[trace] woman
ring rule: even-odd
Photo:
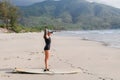
[[[46,28],[44,32],[44,36],[45,44],[46,44],[44,48],[45,56],[45,67],[44,71],[49,71],[48,67],[48,63],[49,53],[51,42],[51,37],[50,37],[52,33],[52,32],[47,31],[47,30]]]

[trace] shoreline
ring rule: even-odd
[[[79,69],[82,71],[81,72],[77,74],[63,75],[55,75],[51,76],[49,75],[45,75],[37,74],[39,75],[27,74],[18,74],[6,73],[10,71],[7,69],[14,69],[15,67],[22,68],[44,68],[44,55],[43,51],[44,45],[43,34],[42,32],[40,33],[23,33],[17,34],[19,33],[9,34],[0,34],[0,44],[3,46],[0,46],[0,64],[1,62],[0,69],[0,79],[5,80],[27,80],[29,77],[29,80],[37,80],[41,79],[50,80],[57,80],[55,79],[62,80],[68,80],[66,79],[73,80],[118,80],[120,79],[119,74],[120,68],[120,57],[119,59],[120,53],[120,49],[113,48],[104,46],[99,42],[91,41],[87,40],[83,40],[79,37],[75,37],[69,36],[71,37],[61,36],[54,34],[52,36],[52,43],[50,52],[49,68],[52,69],[66,69],[70,68],[75,69]]]
[[[83,40],[95,41],[95,42],[99,42],[102,43],[104,45],[109,47],[120,49],[120,45],[119,45],[120,44],[119,42],[119,36],[118,35],[113,35],[113,36],[118,36],[118,38],[116,37],[115,38],[117,38],[117,40],[114,40],[114,41],[110,42],[112,38],[113,39],[114,37],[110,37],[108,38],[109,40],[106,39],[107,35],[109,36],[110,34],[112,35],[111,33],[115,32],[116,30],[110,30],[110,32],[108,30],[101,30],[105,32],[102,32],[100,30],[94,30],[92,31],[92,30],[89,30],[89,32],[86,31],[78,31],[76,32],[76,31],[68,31],[67,33],[66,31],[63,31],[63,33],[61,34],[58,33],[58,35],[60,35],[60,36],[65,36],[68,37],[69,36],[69,37],[72,36],[72,37],[78,37],[81,38]],[[94,39],[95,38],[95,33],[98,34],[98,36],[100,36],[100,37],[98,37],[96,36],[96,39]],[[114,34],[120,33],[120,30],[117,30],[117,33],[114,33]],[[106,37],[105,36],[104,37],[101,37],[101,36],[104,36],[100,34],[105,34],[106,35]],[[103,38],[103,40],[99,40],[100,37]],[[88,35],[88,33],[92,35],[94,35],[90,37],[90,35]],[[84,36],[81,36],[82,35],[82,32]],[[118,45],[115,45],[115,44],[118,44]],[[97,39],[97,38],[99,38]],[[105,33],[106,33],[106,34]],[[94,37],[93,36],[94,36]],[[104,38],[105,38],[105,39]]]

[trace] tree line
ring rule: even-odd
[[[4,0],[2,0],[0,3],[0,26],[16,32],[25,32],[40,31],[44,29],[44,26],[49,26],[47,27],[51,29],[64,30],[82,30],[80,29],[86,30],[105,29],[116,29],[120,28],[120,9],[118,9],[108,6],[100,4],[94,3],[90,3],[84,0],[61,0],[57,1],[51,0],[46,0],[42,2],[27,6],[15,6],[8,1]]]
[[[120,28],[120,9],[114,8],[106,5],[95,3],[91,3],[85,0],[60,0],[56,1],[52,0],[45,0],[45,1],[33,4],[34,5],[25,6],[21,6],[20,9],[22,12],[24,17],[21,21],[22,24],[26,26],[37,26],[45,23],[50,25],[54,25],[55,28],[58,29],[77,30],[80,29],[87,30],[104,29],[116,29]]]
[[[40,31],[45,27],[41,26],[43,27],[27,27],[29,26],[26,27],[22,25],[21,26],[21,22],[20,24],[19,21],[21,17],[22,14],[21,13],[19,9],[20,8],[10,3],[9,0],[1,0],[0,3],[0,27],[8,29],[8,30],[14,32],[12,31],[17,32],[36,32]]]
[[[17,7],[13,5],[9,2],[5,0],[1,0],[3,1],[0,1],[0,17],[1,23],[1,27],[11,30],[14,30],[17,26],[17,21],[19,16],[18,12],[18,8]]]

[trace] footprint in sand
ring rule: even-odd
[[[26,60],[31,60],[31,58],[30,58]]]
[[[44,53],[44,51],[40,52],[43,53]]]
[[[100,77],[100,75],[95,74],[88,71],[88,70],[81,67],[77,67],[70,63],[68,60],[64,61],[59,57],[57,55],[57,59],[60,61],[62,61],[67,64],[71,66],[70,67],[74,68],[78,68],[78,69],[82,70],[83,73],[89,75],[96,77],[100,80],[115,80],[112,78],[106,77],[102,76],[104,77]],[[91,58],[88,58],[89,61]]]
[[[10,58],[4,58],[4,60],[10,60]]]
[[[16,58],[20,58],[18,55]]]
[[[82,71],[88,72],[87,71],[89,70],[79,67],[76,68],[83,70]]]
[[[18,59],[25,59],[19,56],[15,57]]]
[[[1,77],[11,77],[8,75],[1,75]]]
[[[97,79],[104,80],[106,80],[104,78],[100,77]]]
[[[40,54],[38,53],[40,52],[30,52],[29,56],[30,55]]]

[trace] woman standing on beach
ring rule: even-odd
[[[51,37],[52,32],[49,32],[46,28],[44,31],[44,36],[45,44],[46,44],[44,48],[45,56],[45,67],[44,71],[49,71],[48,66],[48,62],[49,54],[50,52],[49,51],[50,49],[51,39],[50,35]]]

